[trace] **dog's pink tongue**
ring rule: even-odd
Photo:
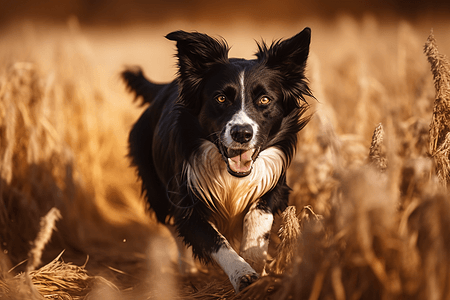
[[[242,173],[249,172],[252,166],[252,157],[254,150],[255,149],[251,149],[244,152],[240,153],[240,155],[235,156],[228,159],[229,163],[229,166],[231,170],[238,173]]]

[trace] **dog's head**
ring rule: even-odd
[[[268,46],[264,43],[258,44],[258,51],[254,60],[228,58],[228,47],[225,41],[212,38],[204,34],[178,31],[168,34],[167,39],[177,41],[180,91],[179,104],[184,106],[196,117],[208,140],[216,144],[224,159],[230,175],[241,177],[251,174],[253,163],[260,153],[269,147],[283,147],[282,143],[289,144],[286,155],[291,157],[296,140],[296,134],[307,122],[300,117],[306,109],[304,95],[311,95],[304,74],[306,62],[308,56],[311,32],[308,27],[290,39],[277,41]]]

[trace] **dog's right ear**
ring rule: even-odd
[[[228,54],[229,48],[224,40],[215,39],[205,34],[194,32],[190,33],[183,31],[175,31],[167,35],[166,38],[173,41],[176,41],[179,72],[179,76],[182,89],[183,100],[188,107],[195,108],[195,103],[189,103],[191,99],[185,99],[188,95],[196,92],[203,78],[213,65],[220,64],[224,64],[228,63]]]
[[[202,76],[212,64],[221,63],[228,63],[228,54],[229,48],[224,40],[215,39],[205,34],[194,32],[190,33],[182,31],[176,31],[168,34],[165,38],[177,42],[176,46],[178,51],[177,56],[179,60],[180,75],[185,76]]]

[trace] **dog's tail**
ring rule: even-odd
[[[135,93],[135,101],[141,96],[142,101],[141,105],[148,103],[150,104],[154,99],[156,94],[163,88],[167,85],[163,84],[157,84],[153,83],[146,79],[140,67],[133,67],[131,68],[126,68],[121,74],[122,79],[124,80],[127,86],[127,91]]]

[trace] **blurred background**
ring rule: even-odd
[[[153,24],[177,20],[200,20],[220,24],[227,23],[242,19],[261,24],[267,24],[267,22],[279,22],[290,24],[304,18],[320,18],[330,21],[343,12],[358,17],[366,13],[371,13],[384,20],[394,17],[400,17],[412,20],[433,16],[446,16],[450,10],[450,2],[443,0],[420,1],[394,0],[383,1],[369,0],[356,0],[334,1],[325,0],[313,1],[302,1],[288,0],[280,2],[266,0],[262,1],[253,0],[247,1],[209,1],[199,0],[193,1],[171,0],[166,1],[122,0],[66,1],[46,0],[37,2],[31,0],[27,1],[1,1],[0,19],[3,24],[12,21],[25,18],[40,19],[56,22],[65,22],[69,16],[77,16],[82,24],[120,26],[132,23],[141,22]]]

